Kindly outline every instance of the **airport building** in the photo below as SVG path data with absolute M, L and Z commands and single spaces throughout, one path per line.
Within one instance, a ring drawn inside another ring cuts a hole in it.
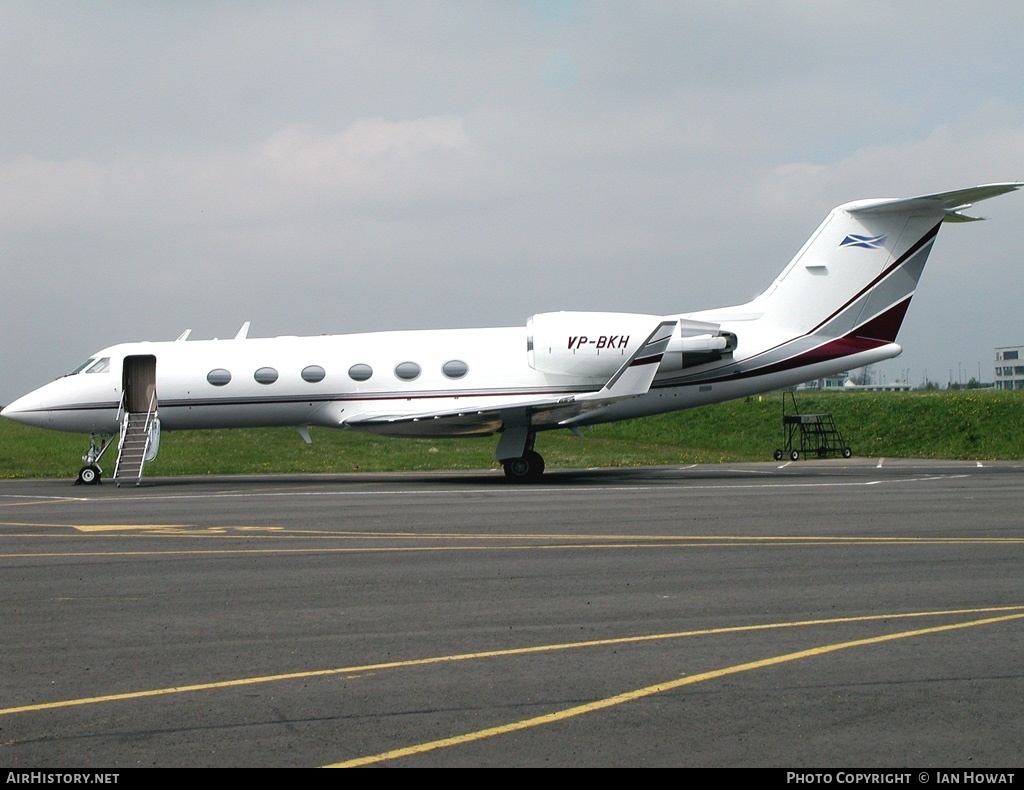
M 858 385 L 851 381 L 847 381 L 843 388 L 846 391 L 862 391 L 885 392 L 906 392 L 914 389 L 905 381 L 899 381 L 887 383 L 873 383 Z
M 1024 346 L 999 347 L 995 351 L 995 388 L 999 390 L 1024 390 Z
M 842 390 L 844 386 L 849 379 L 849 372 L 847 371 L 828 377 L 811 380 L 796 386 L 795 389 L 800 390 Z
M 909 391 L 914 388 L 905 381 L 898 381 L 886 383 L 870 383 L 858 384 L 853 381 L 848 371 L 834 376 L 812 380 L 796 386 L 794 389 L 801 391 L 805 390 L 820 391 L 824 390 L 831 391 L 864 391 L 887 392 L 900 392 Z

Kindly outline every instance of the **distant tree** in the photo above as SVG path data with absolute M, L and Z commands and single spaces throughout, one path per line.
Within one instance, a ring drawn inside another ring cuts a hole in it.
M 849 380 L 854 384 L 860 386 L 871 384 L 873 383 L 872 365 L 867 365 L 851 374 Z

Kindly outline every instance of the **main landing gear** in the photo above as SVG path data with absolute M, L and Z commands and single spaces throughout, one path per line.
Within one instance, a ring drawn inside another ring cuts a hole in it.
M 535 482 L 540 480 L 545 468 L 544 460 L 541 455 L 533 450 L 529 450 L 521 457 L 503 460 L 503 464 L 505 476 L 515 482 Z
M 101 457 L 113 441 L 113 436 L 102 437 L 95 434 L 90 434 L 90 446 L 86 455 L 81 458 L 85 464 L 79 471 L 75 485 L 96 485 L 101 484 L 102 470 L 98 463 Z
M 529 430 L 528 422 L 525 418 L 522 425 L 508 424 L 503 428 L 496 453 L 497 460 L 502 464 L 506 477 L 512 482 L 530 483 L 539 481 L 545 469 L 544 461 L 540 454 L 534 451 L 535 433 Z

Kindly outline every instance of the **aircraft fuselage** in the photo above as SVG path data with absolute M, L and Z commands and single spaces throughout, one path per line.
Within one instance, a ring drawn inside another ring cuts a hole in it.
M 346 335 L 129 343 L 108 347 L 92 355 L 93 360 L 106 362 L 97 373 L 87 368 L 47 384 L 6 407 L 3 415 L 36 426 L 70 432 L 108 434 L 118 432 L 126 358 L 154 357 L 159 416 L 164 430 L 297 426 L 353 427 L 376 432 L 409 436 L 453 436 L 495 433 L 501 424 L 477 423 L 466 426 L 455 420 L 360 424 L 354 420 L 380 414 L 399 416 L 428 412 L 491 411 L 532 398 L 549 400 L 599 391 L 608 376 L 603 371 L 596 376 L 556 374 L 537 370 L 529 362 L 525 327 L 387 332 Z M 724 363 L 696 366 L 705 374 L 692 384 L 673 386 L 667 383 L 673 371 L 659 373 L 650 392 L 594 410 L 572 424 L 591 424 L 665 412 L 761 392 L 897 354 L 900 347 L 891 343 L 858 359 L 831 360 L 815 369 L 746 378 L 732 377 L 706 382 Z M 633 346 L 608 349 L 608 368 L 613 372 Z

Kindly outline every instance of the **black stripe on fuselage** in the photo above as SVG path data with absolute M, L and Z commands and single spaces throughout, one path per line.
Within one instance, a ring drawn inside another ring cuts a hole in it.
M 342 402 L 393 401 L 505 397 L 562 397 L 599 391 L 600 387 L 572 388 L 521 388 L 502 390 L 457 391 L 449 390 L 441 391 L 354 393 L 332 393 L 301 397 L 296 395 L 266 396 L 265 395 L 227 398 L 160 399 L 158 394 L 158 409 L 209 407 L 224 407 L 272 405 L 319 404 Z M 120 404 L 116 401 L 102 403 L 82 403 L 31 410 L 35 412 L 68 412 L 117 410 Z

